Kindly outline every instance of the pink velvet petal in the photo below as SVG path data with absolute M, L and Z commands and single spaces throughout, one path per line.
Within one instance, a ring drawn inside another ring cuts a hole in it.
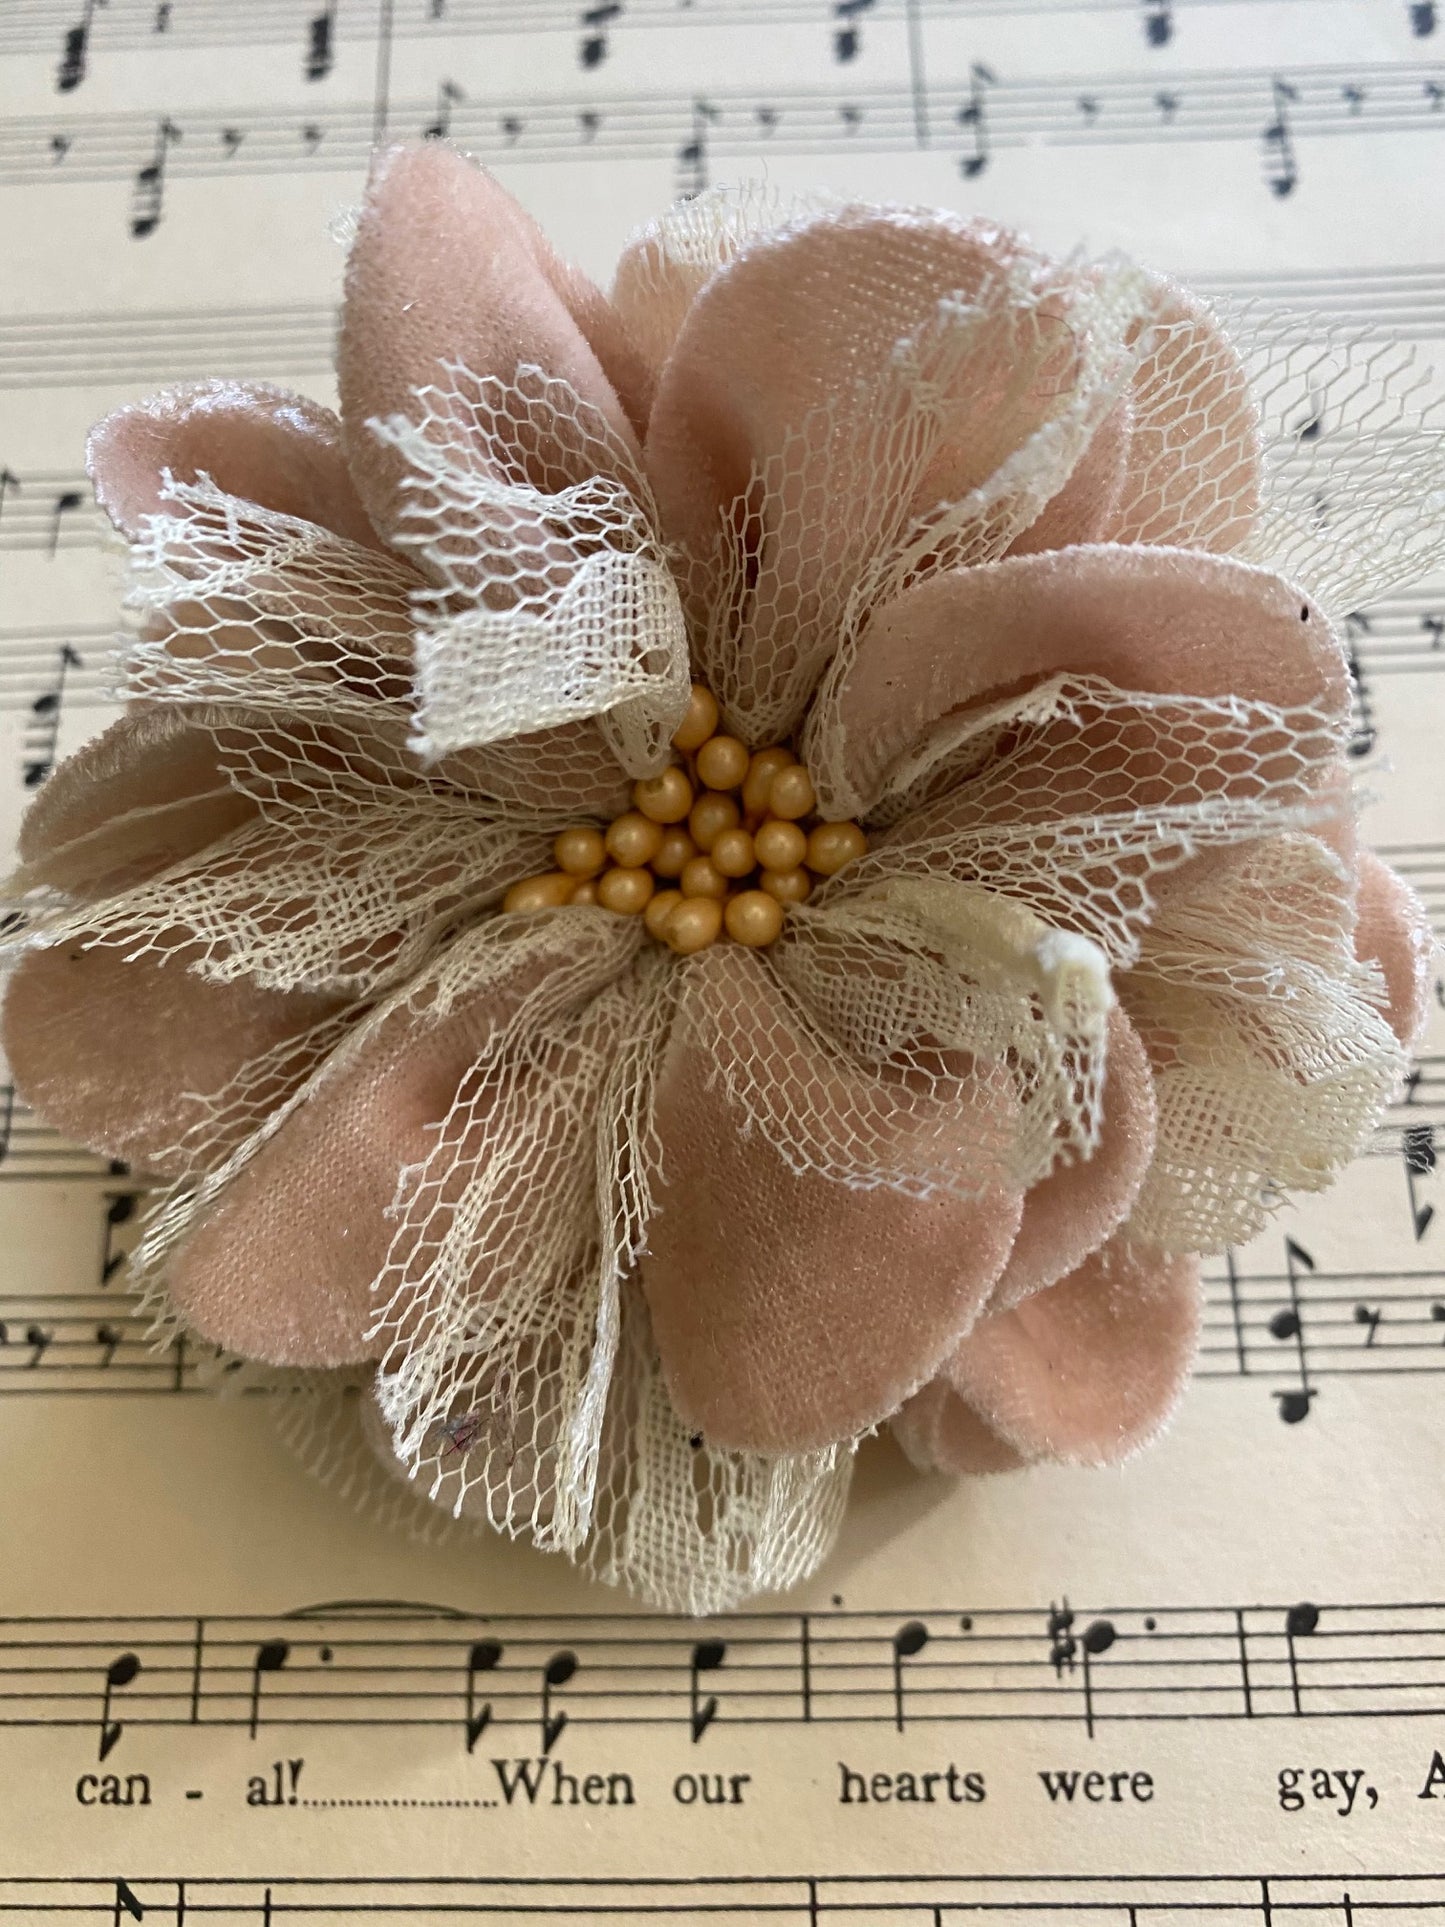
M 1132 406 L 1126 394 L 1100 424 L 1062 489 L 1050 500 L 1034 523 L 1010 545 L 1009 554 L 1028 554 L 1104 540 L 1110 535 L 1122 495 L 1132 439 Z
M 1156 1110 L 1150 1062 L 1130 1021 L 1118 1007 L 1110 1015 L 1100 1144 L 1089 1160 L 1059 1166 L 1027 1193 L 1019 1233 L 1009 1260 L 990 1297 L 989 1313 L 1004 1311 L 1056 1283 L 1104 1245 L 1130 1213 L 1154 1151 Z
M 1029 1461 L 1003 1440 L 959 1396 L 944 1377 L 932 1379 L 891 1418 L 890 1428 L 909 1461 L 921 1471 L 935 1471 L 958 1475 L 979 1475 L 1020 1469 Z
M 254 804 L 229 785 L 220 765 L 215 735 L 172 708 L 133 709 L 63 762 L 42 787 L 22 822 L 19 839 L 23 886 L 46 884 L 82 893 L 139 880 L 198 850 L 254 814 Z
M 377 538 L 347 471 L 336 414 L 313 401 L 266 384 L 218 380 L 168 390 L 114 411 L 90 432 L 86 459 L 99 501 L 121 532 L 136 538 L 144 518 L 167 507 L 161 500 L 164 470 L 189 483 L 204 471 L 222 491 L 282 513 L 318 523 L 360 544 L 375 545 Z
M 183 1175 L 189 1168 L 179 1140 L 206 1115 L 205 1097 L 220 1092 L 246 1063 L 337 1013 L 345 1001 L 318 994 L 272 992 L 244 982 L 216 984 L 187 969 L 181 957 L 162 964 L 152 955 L 128 963 L 121 948 L 72 943 L 31 952 L 9 982 L 0 1023 L 5 1054 L 21 1097 L 42 1119 L 75 1141 L 161 1176 Z
M 1253 526 L 1259 509 L 1261 468 L 1258 415 L 1240 358 L 1207 308 L 1186 290 L 1164 280 L 1157 287 L 1156 338 L 1137 373 L 1131 392 L 1134 426 L 1117 516 L 1106 534 L 1113 542 L 1175 545 L 1224 553 L 1238 548 Z
M 1121 1233 L 1059 1283 L 1008 1311 L 982 1319 L 946 1364 L 943 1375 L 955 1391 L 1005 1443 L 1025 1458 L 1098 1465 L 1119 1461 L 1157 1434 L 1184 1387 L 1196 1347 L 1201 1310 L 1198 1258 L 1163 1254 L 1131 1245 Z
M 664 1154 L 648 1248 L 640 1267 L 665 1380 L 681 1420 L 717 1447 L 771 1452 L 804 1450 L 852 1437 L 887 1416 L 934 1371 L 977 1315 L 1008 1256 L 1018 1227 L 1022 1199 L 998 1183 L 967 1199 L 937 1191 L 921 1201 L 885 1187 L 857 1190 L 816 1174 L 798 1175 L 725 1093 L 709 1052 L 675 1033 L 660 1074 L 654 1118 Z M 965 1170 L 972 1142 L 992 1149 L 1012 1102 L 1003 1084 L 980 1077 L 954 1116 L 952 1147 Z M 853 1101 L 840 1072 L 794 1037 L 777 1045 L 789 1062 L 769 1068 L 808 1090 L 820 1111 Z M 868 1092 L 875 1125 L 887 1112 L 885 1089 L 875 1077 Z M 912 1127 L 912 1112 L 898 1105 L 900 1137 Z
M 1348 712 L 1349 678 L 1340 645 L 1319 610 L 1274 573 L 1224 558 L 1173 550 L 1099 545 L 1013 558 L 928 579 L 879 610 L 863 631 L 856 656 L 825 695 L 811 728 L 844 740 L 844 784 L 849 795 L 875 800 L 897 758 L 918 748 L 941 722 L 989 692 L 1021 688 L 1054 672 L 1074 672 L 1107 680 L 1122 689 L 1199 696 L 1235 696 L 1285 707 L 1308 705 L 1323 717 L 1341 722 Z
M 474 376 L 510 380 L 523 363 L 568 383 L 631 445 L 642 419 L 649 378 L 615 313 L 597 288 L 557 256 L 528 214 L 483 169 L 441 142 L 385 149 L 374 160 L 356 240 L 349 256 L 338 362 L 344 441 L 355 480 L 378 528 L 390 536 L 397 528 L 404 460 L 366 427 L 370 419 L 415 413 L 414 389 L 446 381 L 443 361 L 460 363 Z
M 1403 1046 L 1409 1051 L 1419 1046 L 1428 1017 L 1435 970 L 1435 944 L 1426 908 L 1404 879 L 1370 851 L 1361 851 L 1358 856 L 1358 898 L 1357 955 L 1380 965 L 1389 991 L 1388 1022 Z
M 525 962 L 485 995 L 461 1001 L 448 1019 L 426 1025 L 399 1007 L 357 1050 L 338 1053 L 274 1137 L 246 1165 L 183 1247 L 167 1280 L 170 1294 L 188 1321 L 207 1339 L 245 1356 L 280 1365 L 332 1367 L 378 1356 L 380 1343 L 366 1337 L 375 1312 L 370 1288 L 386 1259 L 396 1225 L 389 1215 L 403 1167 L 424 1160 L 464 1078 L 495 1032 L 555 962 L 546 957 Z M 575 928 L 558 927 L 559 957 L 608 952 L 608 933 L 590 933 L 577 912 Z

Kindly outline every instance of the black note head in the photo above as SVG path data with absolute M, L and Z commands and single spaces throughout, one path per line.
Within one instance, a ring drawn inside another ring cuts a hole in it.
M 917 1655 L 927 1643 L 929 1636 L 927 1628 L 921 1621 L 913 1620 L 900 1627 L 893 1639 L 894 1651 L 899 1658 L 909 1658 Z
M 502 1658 L 503 1648 L 499 1642 L 490 1640 L 476 1642 L 471 1646 L 469 1656 L 469 1670 L 474 1673 L 492 1670 L 496 1667 Z
M 286 1641 L 268 1641 L 258 1647 L 255 1660 L 255 1669 L 258 1673 L 280 1671 L 289 1657 L 290 1647 Z
M 693 1648 L 693 1663 L 695 1670 L 699 1672 L 715 1670 L 721 1667 L 725 1661 L 727 1649 L 725 1643 L 719 1640 L 702 1641 Z
M 1286 1629 L 1291 1637 L 1303 1637 L 1313 1634 L 1317 1629 L 1320 1618 L 1320 1608 L 1309 1602 L 1302 1602 L 1291 1607 L 1286 1614 Z
M 141 1670 L 141 1661 L 134 1652 L 127 1652 L 119 1655 L 109 1663 L 106 1673 L 106 1681 L 109 1686 L 117 1688 L 128 1686 L 137 1677 Z
M 544 1670 L 544 1678 L 548 1686 L 555 1688 L 566 1685 L 573 1677 L 577 1670 L 578 1662 L 576 1654 L 569 1650 L 563 1650 L 554 1655 L 547 1663 Z
M 1108 1619 L 1100 1619 L 1092 1622 L 1084 1631 L 1081 1637 L 1081 1642 L 1085 1651 L 1093 1657 L 1106 1653 L 1115 1642 L 1117 1635 L 1115 1626 Z

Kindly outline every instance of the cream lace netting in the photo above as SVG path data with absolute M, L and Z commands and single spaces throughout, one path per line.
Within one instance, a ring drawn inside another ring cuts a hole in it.
M 1334 627 L 1439 557 L 1445 441 L 1409 354 L 1246 309 L 1218 317 L 1124 261 L 1054 263 L 981 224 L 901 210 L 785 209 L 720 190 L 676 207 L 628 246 L 608 314 L 627 351 L 598 349 L 597 296 L 528 238 L 516 258 L 541 288 L 536 353 L 475 367 L 465 333 L 370 379 L 380 403 L 342 438 L 367 513 L 310 517 L 167 442 L 142 508 L 109 505 L 130 534 L 129 626 L 118 663 L 130 734 L 38 803 L 22 852 L 10 1051 L 41 1107 L 76 1131 L 108 1066 L 60 1061 L 40 959 L 80 957 L 96 1012 L 155 996 L 160 1026 L 227 1025 L 213 992 L 247 998 L 235 1060 L 207 1086 L 134 1093 L 135 1124 L 90 1133 L 165 1177 L 132 1265 L 162 1338 L 182 1323 L 293 1374 L 276 1409 L 301 1454 L 356 1501 L 397 1516 L 411 1497 L 533 1542 L 667 1607 L 711 1611 L 807 1576 L 837 1533 L 858 1437 L 893 1417 L 911 1457 L 952 1467 L 1118 1456 L 1160 1423 L 1188 1366 L 1200 1255 L 1250 1236 L 1284 1194 L 1322 1188 L 1362 1146 L 1402 1073 L 1425 951 L 1401 887 L 1355 850 L 1344 753 L 1348 692 Z M 868 850 L 788 907 L 775 943 L 674 954 L 641 920 L 584 902 L 526 914 L 499 908 L 509 886 L 550 869 L 557 835 L 627 810 L 630 785 L 665 768 L 696 681 L 749 750 L 785 743 L 810 771 L 821 818 L 861 822 Z M 356 243 L 377 253 L 412 195 L 423 331 L 432 323 L 429 172 L 468 167 L 441 147 L 384 159 Z M 833 1199 L 872 1270 L 830 1286 L 807 1271 Z M 809 1294 L 782 1380 L 841 1379 L 793 1411 L 768 1376 L 789 1325 L 790 1264 Z M 1199 668 L 1248 632 L 1278 672 L 1216 677 Z M 757 381 L 708 355 L 755 312 Z M 968 284 L 939 286 L 937 225 L 968 240 Z M 612 383 L 588 389 L 551 309 L 591 342 Z M 962 1235 L 980 1275 L 943 1303 L 941 1255 Z M 885 1354 L 875 1404 L 848 1396 L 853 1355 Z M 1039 1361 L 1062 1367 L 1056 1406 L 1029 1406 Z M 727 1185 L 747 1258 L 719 1255 Z M 807 283 L 807 342 L 789 336 L 789 288 Z M 1143 649 L 1161 665 L 1144 686 L 1117 679 Z M 348 309 L 380 301 L 362 263 Z

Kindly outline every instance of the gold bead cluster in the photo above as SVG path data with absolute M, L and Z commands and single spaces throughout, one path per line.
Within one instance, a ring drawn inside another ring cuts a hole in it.
M 642 915 L 649 933 L 682 956 L 702 950 L 724 935 L 753 949 L 771 944 L 781 931 L 786 906 L 807 899 L 815 877 L 830 877 L 867 850 L 866 836 L 858 823 L 818 821 L 811 778 L 789 750 L 779 745 L 750 753 L 739 739 L 718 731 L 718 704 L 704 686 L 694 684 L 689 709 L 672 742 L 683 760 L 634 785 L 631 808 L 605 829 L 584 825 L 562 831 L 553 845 L 555 870 L 517 883 L 507 891 L 502 907 L 510 913 L 593 903 L 620 915 Z

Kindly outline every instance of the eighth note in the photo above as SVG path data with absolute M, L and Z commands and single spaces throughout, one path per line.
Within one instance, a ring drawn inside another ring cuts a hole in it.
M 959 124 L 972 132 L 973 152 L 960 158 L 959 167 L 965 178 L 975 178 L 985 170 L 991 157 L 988 128 L 986 87 L 996 83 L 996 77 L 990 69 L 978 62 L 971 66 L 970 100 L 957 110 Z
M 98 1759 L 103 1763 L 120 1739 L 123 1729 L 122 1722 L 112 1718 L 112 1701 L 115 1691 L 130 1686 L 142 1670 L 141 1661 L 134 1652 L 125 1652 L 112 1659 L 105 1672 L 99 1738 Z
M 133 239 L 147 238 L 159 228 L 163 212 L 165 173 L 170 146 L 181 138 L 181 130 L 166 117 L 158 123 L 155 149 L 151 160 L 138 169 L 134 182 L 130 231 Z
M 503 1655 L 503 1646 L 498 1642 L 489 1640 L 475 1643 L 470 1647 L 465 1684 L 465 1722 L 466 1750 L 470 1754 L 491 1720 L 492 1705 L 489 1700 L 478 1709 L 476 1703 L 476 1684 L 478 1675 L 495 1669 Z
M 280 1672 L 291 1654 L 288 1642 L 277 1640 L 262 1643 L 256 1650 L 252 1668 L 249 1725 L 249 1736 L 254 1740 L 257 1736 L 260 1717 L 260 1705 L 263 1675 Z
M 715 1671 L 723 1665 L 728 1649 L 722 1640 L 706 1640 L 695 1645 L 692 1652 L 690 1668 L 690 1707 L 692 1740 L 695 1744 L 717 1716 L 718 1700 L 714 1695 L 701 1702 L 699 1688 L 699 1676 L 702 1672 Z

